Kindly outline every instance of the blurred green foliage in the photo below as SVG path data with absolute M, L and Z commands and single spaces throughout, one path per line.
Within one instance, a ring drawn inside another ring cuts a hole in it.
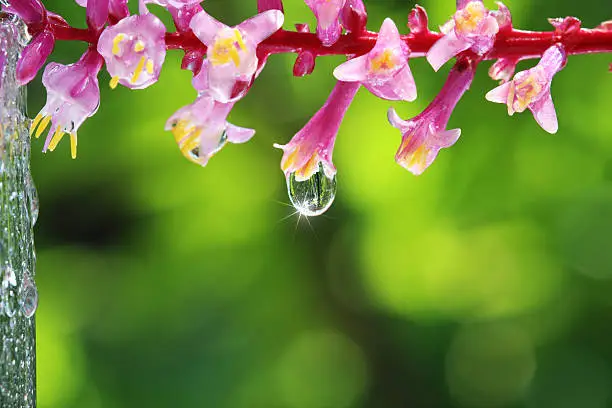
M 426 106 L 444 82 L 444 73 L 434 74 L 422 59 L 411 61 L 420 95 L 415 104 L 383 102 L 361 89 L 341 129 L 335 151 L 339 190 L 336 202 L 326 216 L 307 220 L 292 217 L 279 164 L 281 152 L 272 148 L 274 142 L 285 143 L 323 103 L 334 83 L 331 72 L 342 58 L 321 58 L 312 77 L 292 79 L 293 55 L 274 56 L 248 96 L 236 106 L 230 121 L 258 130 L 250 144 L 229 146 L 202 169 L 182 159 L 171 134 L 163 131 L 167 117 L 194 98 L 189 72 L 179 71 L 181 53 L 171 51 L 159 83 L 144 91 L 108 90 L 108 73 L 101 74 L 102 104 L 98 113 L 81 127 L 78 160 L 70 161 L 68 145 L 61 144 L 54 154 L 42 155 L 42 141 L 34 141 L 32 166 L 40 195 L 40 217 L 37 226 L 39 309 L 37 314 L 39 407 L 43 408 L 152 407 L 279 408 L 438 408 L 453 407 L 598 408 L 611 407 L 612 263 L 612 79 L 607 71 L 610 55 L 574 56 L 552 84 L 561 130 L 554 137 L 541 130 L 528 112 L 509 118 L 502 106 L 485 102 L 484 93 L 496 85 L 485 74 L 490 63 L 483 64 L 473 85 L 452 116 L 450 125 L 464 130 L 459 143 L 444 152 L 423 176 L 414 177 L 392 161 L 401 135 L 386 122 L 386 109 L 393 104 L 403 117 L 414 116 Z M 577 14 L 588 27 L 612 17 L 609 0 L 507 1 L 517 25 L 530 29 L 550 29 L 545 18 Z M 404 33 L 410 0 L 365 0 L 370 13 L 369 29 L 378 29 L 385 16 L 392 17 Z M 206 0 L 206 10 L 232 25 L 255 13 L 255 0 Z M 85 12 L 70 0 L 45 0 L 45 5 L 82 27 Z M 424 1 L 432 27 L 443 23 L 453 11 L 454 1 Z M 286 0 L 286 26 L 315 20 L 301 0 Z M 58 45 L 52 59 L 66 63 L 75 62 L 85 45 L 64 43 Z M 29 86 L 31 115 L 45 103 L 40 80 Z

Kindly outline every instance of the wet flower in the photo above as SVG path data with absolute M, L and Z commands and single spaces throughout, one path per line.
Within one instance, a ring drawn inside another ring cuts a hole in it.
M 294 173 L 296 181 L 306 181 L 318 171 L 321 163 L 326 177 L 331 178 L 336 174 L 336 169 L 332 162 L 333 148 L 338 131 L 343 118 L 359 88 L 359 83 L 344 82 L 339 81 L 334 88 L 328 99 L 322 107 L 300 131 L 285 145 L 273 145 L 284 151 L 281 163 L 281 168 L 287 177 Z
M 278 10 L 268 10 L 253 17 L 234 27 L 229 27 L 218 21 L 204 11 L 197 14 L 191 21 L 190 27 L 195 34 L 207 47 L 208 71 L 210 90 L 211 95 L 220 102 L 227 103 L 236 101 L 245 95 L 258 69 L 257 45 L 275 32 L 282 26 L 284 18 L 283 13 Z
M 565 64 L 567 58 L 563 46 L 559 44 L 546 49 L 539 63 L 531 69 L 517 73 L 512 80 L 492 90 L 486 94 L 486 99 L 492 102 L 507 104 L 509 116 L 517 112 L 522 112 L 528 108 L 532 112 L 537 123 L 546 131 L 550 133 L 556 133 L 558 126 L 557 118 L 550 90 L 551 82 L 555 74 L 560 71 Z
M 95 114 L 99 106 L 100 94 L 97 76 L 102 66 L 102 59 L 95 50 L 88 50 L 78 62 L 68 65 L 53 63 L 48 64 L 44 71 L 42 81 L 47 91 L 47 103 L 33 121 L 30 132 L 38 138 L 47 127 L 51 124 L 50 130 L 46 139 L 43 151 L 49 150 L 53 151 L 66 132 L 70 136 L 72 157 L 76 158 L 77 142 L 77 131 L 84 121 Z
M 408 64 L 408 57 L 410 52 L 407 46 L 401 39 L 397 27 L 391 19 L 387 18 L 383 23 L 375 46 L 369 53 L 350 60 L 337 67 L 334 71 L 334 76 L 341 81 L 350 82 L 359 82 L 374 94 L 379 97 L 390 100 L 401 100 L 412 101 L 416 99 L 417 94 L 415 82 Z
M 42 67 L 53 50 L 55 42 L 54 34 L 50 31 L 44 30 L 35 36 L 32 40 L 24 49 L 21 54 L 17 64 L 16 73 L 17 80 L 20 85 L 25 85 L 35 78 L 38 72 Z
M 440 92 L 428 107 L 420 114 L 408 121 L 402 120 L 393 108 L 389 109 L 388 116 L 389 122 L 402 132 L 402 142 L 395 156 L 396 162 L 414 174 L 419 175 L 427 169 L 437 156 L 440 149 L 452 146 L 458 139 L 461 133 L 460 129 L 446 129 L 452 111 L 464 93 L 469 89 L 475 73 L 475 67 L 471 63 L 466 64 L 459 62 L 453 67 L 445 84 Z
M 324 46 L 331 46 L 339 39 L 342 32 L 343 24 L 348 30 L 357 31 L 364 28 L 367 16 L 362 0 L 305 0 L 306 4 L 313 12 L 317 20 L 317 33 L 318 37 Z
M 457 10 L 453 18 L 440 29 L 446 34 L 433 45 L 426 55 L 428 61 L 436 71 L 449 60 L 461 52 L 469 49 L 479 55 L 483 55 L 492 48 L 496 35 L 500 29 L 500 22 L 506 26 L 511 21 L 508 10 L 500 2 L 500 12 L 494 12 L 487 9 L 481 0 L 457 0 Z
M 98 44 L 98 52 L 103 56 L 112 79 L 110 83 L 111 88 L 115 88 L 120 83 L 128 88 L 137 89 L 146 88 L 157 81 L 166 55 L 165 35 L 166 30 L 162 22 L 152 14 L 136 15 L 125 18 L 115 25 L 107 27 L 101 34 Z
M 245 143 L 255 134 L 254 130 L 236 126 L 227 122 L 227 117 L 235 103 L 221 103 L 214 100 L 206 91 L 194 101 L 195 102 L 180 109 L 167 121 L 165 129 L 172 132 L 182 154 L 192 162 L 205 166 L 210 158 L 222 149 L 228 142 L 235 143 Z

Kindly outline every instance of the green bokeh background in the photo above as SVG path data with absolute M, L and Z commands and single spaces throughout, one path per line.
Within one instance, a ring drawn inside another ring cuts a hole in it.
M 246 145 L 229 145 L 203 169 L 181 157 L 171 134 L 163 130 L 167 117 L 194 98 L 189 73 L 179 70 L 181 53 L 171 51 L 159 83 L 145 90 L 108 89 L 109 74 L 101 74 L 102 102 L 99 112 L 79 130 L 79 158 L 71 161 L 66 140 L 51 154 L 41 154 L 42 140 L 33 141 L 32 169 L 40 193 L 40 216 L 37 226 L 39 309 L 37 313 L 39 406 L 43 408 L 172 407 L 239 408 L 436 408 L 456 407 L 595 408 L 612 407 L 612 83 L 609 55 L 573 56 L 552 86 L 561 131 L 552 137 L 539 128 L 528 111 L 508 118 L 505 107 L 484 101 L 484 94 L 496 84 L 487 77 L 488 62 L 480 68 L 473 85 L 454 112 L 449 125 L 464 130 L 458 144 L 443 152 L 426 174 L 416 178 L 393 161 L 401 136 L 386 121 L 386 109 L 393 105 L 405 119 L 419 113 L 440 89 L 449 66 L 436 75 L 422 58 L 410 62 L 420 93 L 415 103 L 389 103 L 361 89 L 342 126 L 333 158 L 338 169 L 338 197 L 326 216 L 304 220 L 292 214 L 279 165 L 281 154 L 271 144 L 287 142 L 322 104 L 335 83 L 331 73 L 342 57 L 320 58 L 312 77 L 292 78 L 293 55 L 274 56 L 246 98 L 231 112 L 232 123 L 257 129 L 257 136 Z M 611 0 L 507 0 L 517 26 L 548 31 L 547 17 L 578 15 L 588 27 L 612 17 Z M 411 0 L 366 0 L 370 16 L 368 28 L 376 31 L 386 16 L 392 17 L 403 32 Z M 206 0 L 205 9 L 230 25 L 255 14 L 255 0 Z M 48 8 L 65 16 L 74 25 L 83 26 L 85 12 L 70 0 L 44 0 Z M 443 23 L 454 10 L 453 0 L 424 0 L 433 27 Z M 286 29 L 299 22 L 315 22 L 302 0 L 286 0 Z M 58 44 L 53 59 L 67 64 L 76 60 L 85 47 L 81 44 Z M 29 109 L 32 117 L 44 103 L 45 93 L 38 79 L 29 88 Z M 154 11 L 171 24 L 161 9 Z

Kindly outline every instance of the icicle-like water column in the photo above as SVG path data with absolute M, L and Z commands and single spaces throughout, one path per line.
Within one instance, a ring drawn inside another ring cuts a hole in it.
M 28 128 L 29 120 L 25 114 L 25 89 L 18 86 L 15 77 L 15 69 L 19 53 L 28 40 L 25 27 L 15 16 L 0 12 L 0 341 L 0 408 L 36 407 L 35 315 L 38 297 L 34 281 L 35 257 L 33 238 L 33 228 L 37 215 L 38 206 L 36 192 L 31 178 L 29 165 L 30 153 Z

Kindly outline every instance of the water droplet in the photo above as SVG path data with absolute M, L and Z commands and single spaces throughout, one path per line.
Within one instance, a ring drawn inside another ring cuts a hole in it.
M 20 293 L 20 303 L 22 312 L 25 317 L 29 318 L 33 316 L 36 311 L 38 303 L 38 294 L 36 286 L 34 282 L 29 275 L 25 274 L 24 276 L 22 285 Z
M 26 187 L 30 202 L 30 207 L 31 211 L 30 213 L 33 226 L 37 220 L 39 212 L 39 204 L 37 191 L 33 179 L 30 174 L 27 179 Z
M 223 131 L 223 132 L 220 137 L 218 144 L 215 150 L 208 155 L 211 157 L 217 153 L 224 147 L 227 142 L 228 138 L 227 136 L 227 132 Z M 190 151 L 189 150 L 189 155 L 196 161 L 200 162 L 200 149 L 199 147 L 195 147 L 195 148 Z
M 2 280 L 2 286 L 3 288 L 7 288 L 10 286 L 15 286 L 17 285 L 15 273 L 13 269 L 10 265 L 6 265 L 5 269 L 4 270 L 4 274 Z
M 317 216 L 322 214 L 328 210 L 335 198 L 337 188 L 335 177 L 329 178 L 324 172 L 322 163 L 319 163 L 319 169 L 310 179 L 303 181 L 297 181 L 295 177 L 295 173 L 290 174 L 287 180 L 287 187 L 290 200 L 297 211 L 301 214 L 307 216 Z

